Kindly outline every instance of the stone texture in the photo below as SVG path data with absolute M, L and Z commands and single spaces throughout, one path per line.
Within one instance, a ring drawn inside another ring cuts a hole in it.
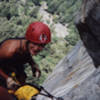
M 83 42 L 79 41 L 72 51 L 60 61 L 52 73 L 45 81 L 43 85 L 49 92 L 55 96 L 60 96 L 66 100 L 100 100 L 100 67 L 99 69 L 100 63 L 100 0 L 83 0 L 82 10 L 78 15 L 75 23 L 78 30 L 81 38 Z M 51 100 L 47 98 L 42 96 L 38 96 L 37 99 L 38 100 Z
M 100 79 L 100 74 L 99 76 L 100 70 L 98 69 L 97 71 L 94 66 L 91 58 L 88 54 L 86 50 L 81 41 L 80 40 L 77 44 L 69 54 L 60 61 L 52 73 L 45 81 L 43 85 L 50 93 L 58 97 L 60 96 L 64 98 L 64 100 L 99 100 L 100 90 L 98 89 L 100 89 L 99 85 L 100 85 L 99 81 Z M 42 96 L 38 96 L 37 100 L 51 100 L 46 97 Z
M 79 13 L 76 18 L 75 24 L 79 32 L 79 34 L 89 54 L 92 58 L 95 66 L 97 68 L 100 64 L 100 58 L 99 60 L 100 56 L 100 0 L 82 0 L 86 2 L 84 3 L 83 4 L 83 10 L 79 12 Z M 83 20 L 84 18 L 84 22 Z

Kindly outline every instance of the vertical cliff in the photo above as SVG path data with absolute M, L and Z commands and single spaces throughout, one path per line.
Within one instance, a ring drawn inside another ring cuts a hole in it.
M 100 0 L 83 0 L 83 3 L 82 8 L 76 19 L 76 23 L 75 23 L 82 41 L 79 41 L 72 51 L 60 61 L 52 73 L 45 81 L 43 85 L 46 89 L 54 95 L 56 96 L 60 96 L 65 100 L 100 100 L 100 67 L 99 69 L 100 63 Z M 40 96 L 36 99 L 39 100 L 50 100 L 45 97 Z
M 90 96 L 92 96 L 91 89 L 94 87 L 90 88 L 90 86 L 95 85 L 93 84 L 95 79 L 98 75 L 97 73 L 97 76 L 95 72 L 96 70 L 94 66 L 91 58 L 88 54 L 86 50 L 81 41 L 80 40 L 70 53 L 61 60 L 56 67 L 52 73 L 45 81 L 43 85 L 49 92 L 56 96 L 60 96 L 64 98 L 64 100 L 90 100 L 88 99 L 81 99 L 79 98 L 86 96 L 84 95 L 90 94 Z M 49 100 L 48 98 L 41 96 L 40 96 L 36 99 L 39 100 Z M 88 82 L 93 81 L 90 83 Z M 96 100 L 98 99 L 93 99 Z

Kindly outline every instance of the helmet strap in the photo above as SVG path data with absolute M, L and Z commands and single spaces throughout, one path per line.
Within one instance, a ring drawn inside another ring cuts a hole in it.
M 29 45 L 30 41 L 28 41 L 30 40 L 26 41 L 26 52 L 27 50 L 29 54 Z

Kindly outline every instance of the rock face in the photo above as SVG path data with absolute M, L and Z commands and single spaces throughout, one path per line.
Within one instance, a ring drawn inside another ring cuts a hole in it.
M 56 67 L 53 72 L 45 81 L 43 85 L 50 93 L 58 97 L 59 96 L 63 97 L 64 99 L 65 100 L 100 100 L 99 96 L 100 94 L 100 86 L 99 88 L 100 82 L 99 84 L 100 77 L 99 72 L 100 74 L 100 70 L 96 70 L 94 66 L 91 58 L 88 54 L 86 50 L 81 41 L 80 40 L 77 44 L 69 54 L 60 61 Z M 38 96 L 37 100 L 51 100 L 46 97 L 40 96 Z
M 63 59 L 62 59 L 56 67 L 51 75 L 45 81 L 43 85 L 49 92 L 55 96 L 59 97 L 59 96 L 61 97 L 65 100 L 100 100 L 100 68 L 97 69 L 94 67 L 98 67 L 100 64 L 100 0 L 83 0 L 82 13 L 81 13 L 77 16 L 76 25 L 83 43 L 80 40 L 77 44 L 69 54 Z M 42 96 L 38 96 L 37 99 L 38 100 L 51 100 L 47 98 Z M 83 44 L 84 42 L 84 46 Z
M 84 1 L 83 4 L 82 11 L 80 11 L 79 16 L 78 14 L 77 19 L 75 23 L 78 30 L 81 38 L 89 54 L 92 58 L 94 62 L 96 68 L 97 67 L 100 65 L 100 58 L 99 60 L 100 56 L 100 0 L 82 0 Z

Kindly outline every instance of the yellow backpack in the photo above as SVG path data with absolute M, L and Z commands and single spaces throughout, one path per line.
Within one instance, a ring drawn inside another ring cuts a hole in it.
M 25 85 L 16 90 L 14 94 L 18 99 L 19 100 L 31 100 L 32 97 L 35 96 L 40 93 L 40 91 L 34 87 L 29 85 Z

